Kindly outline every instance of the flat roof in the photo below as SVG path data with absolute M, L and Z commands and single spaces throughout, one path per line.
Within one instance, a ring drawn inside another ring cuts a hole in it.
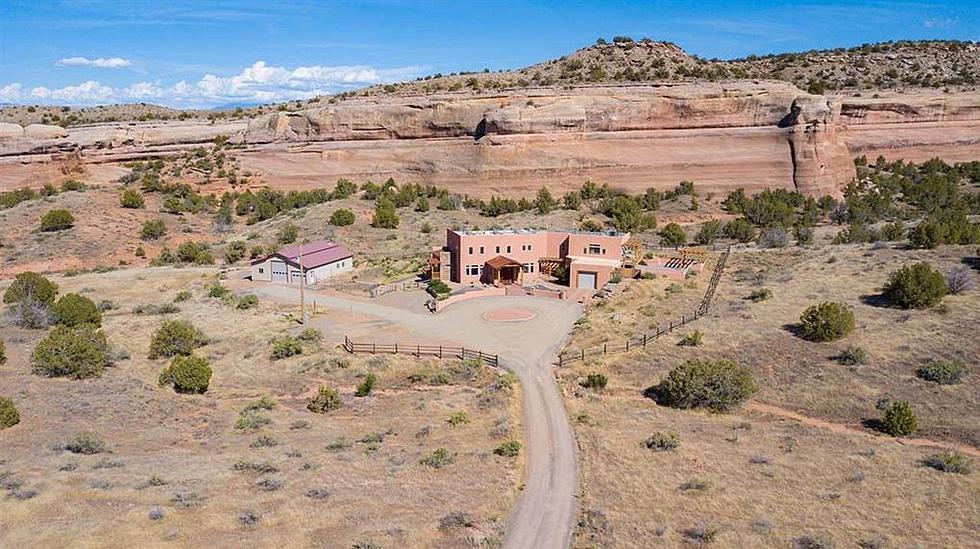
M 584 231 L 576 229 L 554 229 L 508 228 L 506 229 L 470 230 L 456 230 L 450 229 L 450 231 L 463 236 L 486 236 L 509 235 L 523 235 L 545 233 L 557 233 L 587 235 L 617 237 L 629 235 L 615 230 L 599 231 Z
M 615 267 L 619 267 L 623 263 L 619 260 L 599 257 L 577 256 L 569 255 L 568 257 L 573 264 L 598 265 Z

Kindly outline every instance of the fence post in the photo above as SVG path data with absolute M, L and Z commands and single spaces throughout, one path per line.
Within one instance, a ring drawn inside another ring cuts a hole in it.
M 585 351 L 584 347 L 581 351 L 581 359 L 584 363 L 585 355 Z
M 394 345 L 394 354 L 398 355 L 398 345 L 396 342 Z
M 372 343 L 372 354 L 376 354 L 376 343 Z
M 644 334 L 643 337 L 643 347 L 645 347 L 647 343 L 647 334 Z
M 441 345 L 439 347 L 439 358 L 442 359 L 443 357 L 443 349 Z
M 628 338 L 626 341 L 626 352 L 628 352 L 629 351 L 629 347 L 630 341 Z
M 417 351 L 416 356 L 420 358 L 421 357 L 420 344 L 417 344 Z
M 607 344 L 605 343 L 603 343 L 603 354 L 605 355 L 607 352 Z

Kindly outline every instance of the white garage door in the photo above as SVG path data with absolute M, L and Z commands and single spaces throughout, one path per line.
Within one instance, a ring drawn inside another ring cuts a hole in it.
M 287 282 L 287 268 L 285 262 L 274 260 L 270 260 L 271 280 L 274 282 L 280 282 L 284 283 Z
M 579 272 L 577 275 L 577 288 L 582 289 L 596 289 L 596 272 Z

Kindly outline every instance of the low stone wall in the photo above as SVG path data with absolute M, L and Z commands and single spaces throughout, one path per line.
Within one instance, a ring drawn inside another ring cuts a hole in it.
M 502 287 L 495 287 L 472 291 L 454 295 L 442 300 L 435 301 L 435 312 L 439 312 L 443 310 L 447 307 L 456 303 L 470 299 L 481 297 L 494 296 L 502 296 L 506 295 L 506 289 Z

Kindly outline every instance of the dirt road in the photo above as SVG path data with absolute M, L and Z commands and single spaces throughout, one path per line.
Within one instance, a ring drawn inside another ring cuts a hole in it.
M 412 342 L 454 343 L 499 354 L 501 365 L 514 372 L 522 383 L 524 421 L 527 464 L 524 487 L 508 519 L 504 547 L 518 549 L 530 548 L 541 549 L 569 547 L 576 514 L 577 464 L 575 438 L 553 374 L 552 362 L 582 311 L 578 304 L 543 298 L 515 297 L 490 297 L 461 302 L 437 314 L 383 305 L 370 301 L 308 291 L 307 299 L 315 299 L 323 315 L 316 318 L 315 323 L 330 323 L 330 310 L 367 315 L 395 325 L 402 331 L 416 336 Z M 271 300 L 293 303 L 297 302 L 298 288 L 274 285 L 256 285 L 248 288 L 249 292 Z M 521 322 L 495 322 L 484 320 L 483 315 L 488 311 L 506 307 L 518 307 L 535 311 L 534 318 Z

